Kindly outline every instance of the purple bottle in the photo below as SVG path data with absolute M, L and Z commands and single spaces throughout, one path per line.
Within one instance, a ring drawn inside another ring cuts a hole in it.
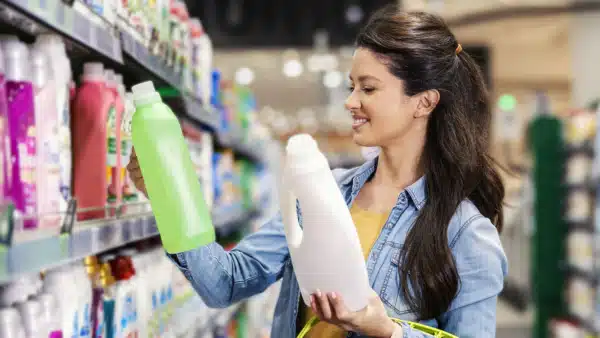
M 10 40 L 3 44 L 4 58 L 5 62 L 7 109 L 11 156 L 9 173 L 10 177 L 10 194 L 16 209 L 25 218 L 23 225 L 25 229 L 35 228 L 38 224 L 35 218 L 36 212 L 36 146 L 34 100 L 34 91 L 30 74 L 31 65 L 27 46 L 22 42 Z
M 9 169 L 10 149 L 9 144 L 7 111 L 6 92 L 6 83 L 4 61 L 4 55 L 1 47 L 0 50 L 0 163 L 0 171 L 1 169 L 0 178 L 0 206 L 5 206 L 10 196 L 10 192 L 9 177 L 8 173 Z

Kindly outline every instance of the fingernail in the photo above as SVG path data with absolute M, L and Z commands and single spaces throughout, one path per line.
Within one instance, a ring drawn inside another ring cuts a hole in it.
M 337 294 L 334 292 L 333 291 L 330 295 L 332 299 L 336 299 L 337 298 Z
M 320 290 L 318 288 L 316 291 L 316 295 L 319 297 L 323 296 L 322 295 Z

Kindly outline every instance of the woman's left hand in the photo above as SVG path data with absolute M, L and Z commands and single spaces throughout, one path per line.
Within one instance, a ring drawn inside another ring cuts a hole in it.
M 319 291 L 311 296 L 311 309 L 320 320 L 336 325 L 347 331 L 355 332 L 372 337 L 390 338 L 399 327 L 389 318 L 382 302 L 378 296 L 374 291 L 369 300 L 368 304 L 364 309 L 354 312 L 349 311 L 340 295 L 336 293 L 331 293 L 325 294 Z

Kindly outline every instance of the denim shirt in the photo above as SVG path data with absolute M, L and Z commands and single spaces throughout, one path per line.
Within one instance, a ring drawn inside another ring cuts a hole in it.
M 224 307 L 262 292 L 278 280 L 283 279 L 280 294 L 276 305 L 272 327 L 272 336 L 279 338 L 294 338 L 297 331 L 296 323 L 300 300 L 299 288 L 290 258 L 281 218 L 277 217 L 263 226 L 256 232 L 246 237 L 232 251 L 226 252 L 219 244 L 214 243 L 186 252 L 170 256 L 204 301 L 210 307 Z M 448 227 L 448 242 L 454 257 L 460 280 L 459 291 L 447 311 L 441 316 L 420 323 L 438 328 L 463 338 L 494 338 L 496 330 L 496 312 L 497 298 L 503 287 L 503 281 L 507 271 L 507 261 L 496 229 L 489 219 L 484 217 L 470 201 L 465 200 L 459 206 Z M 426 199 L 425 179 L 421 178 L 401 193 L 367 259 L 367 268 L 371 286 L 379 295 L 391 317 L 412 321 L 416 320 L 416 316 L 409 308 L 403 298 L 398 271 L 400 251 L 407 235 Z M 375 173 L 376 159 L 351 170 L 337 169 L 333 172 L 346 202 L 350 206 L 364 184 Z M 415 330 L 403 324 L 405 338 L 418 338 L 431 336 Z M 354 333 L 349 333 L 347 337 L 362 337 Z

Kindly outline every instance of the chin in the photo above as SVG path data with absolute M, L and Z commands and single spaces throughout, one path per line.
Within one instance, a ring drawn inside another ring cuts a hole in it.
M 379 145 L 374 138 L 357 132 L 353 132 L 353 142 L 359 146 L 364 147 L 370 147 L 379 146 Z

